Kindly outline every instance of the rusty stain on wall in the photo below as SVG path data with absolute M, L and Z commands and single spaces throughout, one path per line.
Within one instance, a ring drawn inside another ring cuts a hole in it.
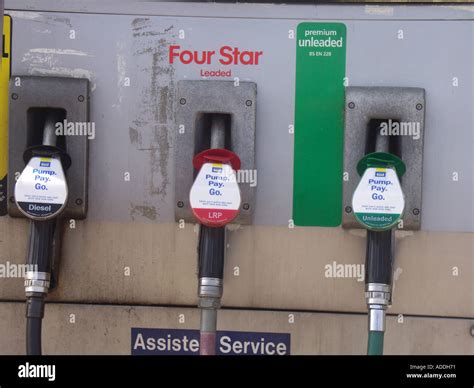
M 130 142 L 136 146 L 138 150 L 149 153 L 151 171 L 147 176 L 145 184 L 149 195 L 164 197 L 170 184 L 169 172 L 171 160 L 170 150 L 172 146 L 173 128 L 173 107 L 172 103 L 174 91 L 173 84 L 174 70 L 166 60 L 168 47 L 170 43 L 164 36 L 170 36 L 169 33 L 174 27 L 168 24 L 163 28 L 152 23 L 149 18 L 134 18 L 131 24 L 132 30 L 132 51 L 134 56 L 138 57 L 137 64 L 137 70 L 140 74 L 141 83 L 140 106 L 137 116 L 131 121 L 134 125 L 129 128 L 129 134 Z M 175 34 L 171 33 L 171 39 L 175 38 Z
M 133 220 L 135 220 L 135 216 L 141 216 L 146 218 L 150 220 L 156 220 L 157 218 L 157 212 L 155 206 L 136 205 L 132 203 L 131 204 L 131 210 L 130 214 L 131 214 Z
M 139 142 L 139 135 L 140 137 L 138 130 L 135 128 L 130 127 L 129 130 L 129 134 L 130 142 L 133 144 L 135 144 Z

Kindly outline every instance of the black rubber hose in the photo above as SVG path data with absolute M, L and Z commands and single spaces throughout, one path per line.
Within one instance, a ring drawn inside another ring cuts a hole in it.
M 390 285 L 392 284 L 392 269 L 393 265 L 392 236 L 393 232 L 392 230 L 376 232 L 367 230 L 367 245 L 365 271 L 365 283 L 378 283 Z
M 41 319 L 31 318 L 27 318 L 27 355 L 41 355 L 41 350 L 42 346 L 41 343 L 42 321 Z
M 51 274 L 53 255 L 54 234 L 56 226 L 57 220 L 38 221 L 32 220 L 30 224 L 29 244 L 27 258 L 28 270 L 35 272 L 43 272 Z M 42 320 L 44 316 L 44 299 L 45 295 L 41 293 L 27 293 L 27 307 L 26 312 L 27 324 L 26 333 L 27 355 L 41 355 L 41 344 Z
M 42 321 L 44 314 L 44 297 L 40 294 L 35 295 L 27 297 L 27 307 L 26 316 L 27 320 L 26 339 L 26 347 L 27 355 L 41 355 L 42 351 L 41 341 L 42 325 Z
M 223 279 L 225 247 L 225 227 L 209 227 L 201 224 L 200 228 L 198 252 L 199 268 L 199 278 L 203 278 L 203 277 Z

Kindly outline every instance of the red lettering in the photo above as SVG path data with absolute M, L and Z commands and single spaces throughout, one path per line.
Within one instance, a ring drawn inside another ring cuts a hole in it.
M 263 55 L 263 51 L 240 51 L 238 47 L 234 48 L 230 46 L 223 46 L 220 50 L 220 54 L 222 58 L 218 61 L 223 65 L 228 65 L 232 64 L 236 65 L 240 64 L 245 65 L 255 65 L 259 64 L 259 58 Z
M 169 48 L 169 63 L 172 64 L 173 64 L 175 55 L 176 56 L 179 56 L 179 53 L 175 53 L 175 50 L 179 50 L 180 48 L 180 46 L 178 45 L 171 45 Z
M 179 57 L 181 62 L 184 64 L 188 64 L 192 62 L 193 60 L 193 55 L 190 51 L 186 50 L 182 52 L 181 52 Z
M 230 65 L 232 62 L 232 55 L 230 52 L 232 51 L 232 47 L 228 46 L 222 46 L 220 50 L 220 56 L 227 59 L 222 59 L 222 58 L 218 61 L 223 65 Z
M 211 64 L 213 55 L 215 54 L 215 51 L 193 51 L 185 50 L 181 52 L 179 45 L 173 45 L 169 47 L 169 63 L 172 64 L 174 63 L 174 58 L 177 57 L 181 63 L 186 64 L 194 63 L 199 64 Z
M 263 54 L 263 51 L 240 51 L 238 47 L 222 46 L 219 51 L 220 58 L 218 62 L 222 65 L 236 65 L 240 64 L 245 65 L 258 65 L 260 58 Z M 211 64 L 216 51 L 192 51 L 188 50 L 180 51 L 181 45 L 171 45 L 169 48 L 169 63 L 173 64 L 176 57 L 182 64 L 189 64 L 193 63 L 201 65 L 204 64 Z
M 249 65 L 253 64 L 253 52 L 245 51 L 241 53 L 240 59 L 242 64 L 245 65 Z
M 196 64 L 210 64 L 212 56 L 215 54 L 215 51 L 205 51 L 201 52 L 201 56 L 199 59 L 199 52 L 195 51 L 194 52 L 194 60 Z
M 253 64 L 258 65 L 259 63 L 260 56 L 264 55 L 263 54 L 263 51 L 257 51 L 253 53 L 255 54 L 255 60 Z

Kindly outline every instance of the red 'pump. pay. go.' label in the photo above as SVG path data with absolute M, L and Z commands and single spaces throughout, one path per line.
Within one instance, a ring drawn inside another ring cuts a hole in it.
M 217 227 L 225 225 L 233 220 L 238 214 L 241 202 L 240 190 L 236 178 L 236 174 L 231 165 L 218 163 L 204 163 L 201 168 L 195 180 L 190 192 L 190 204 L 193 212 L 197 219 L 204 225 Z

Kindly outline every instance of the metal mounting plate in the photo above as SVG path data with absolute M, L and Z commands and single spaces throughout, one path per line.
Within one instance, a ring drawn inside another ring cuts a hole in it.
M 187 222 L 196 222 L 189 204 L 189 194 L 194 178 L 194 171 L 192 163 L 193 157 L 200 150 L 198 144 L 201 134 L 197 124 L 198 115 L 208 113 L 223 113 L 231 115 L 230 134 L 231 150 L 241 158 L 241 172 L 250 172 L 255 173 L 255 139 L 256 117 L 256 99 L 257 87 L 255 82 L 241 82 L 236 87 L 233 81 L 205 80 L 184 80 L 178 82 L 176 101 L 177 106 L 176 125 L 175 178 L 175 219 Z M 240 182 L 240 186 L 242 201 L 240 213 L 233 223 L 251 224 L 255 200 L 255 188 L 247 182 Z
M 368 124 L 371 119 L 390 119 L 406 123 L 419 123 L 419 137 L 407 135 L 400 136 L 402 158 L 406 165 L 407 169 L 401 180 L 402 189 L 405 195 L 406 204 L 403 219 L 403 230 L 418 230 L 421 226 L 422 178 L 425 102 L 425 90 L 420 88 L 396 87 L 346 87 L 345 116 L 344 167 L 344 172 L 347 179 L 343 179 L 343 228 L 363 228 L 356 220 L 351 209 L 352 196 L 360 178 L 356 170 L 357 163 L 365 155 L 366 133 Z
M 53 77 L 13 76 L 10 81 L 9 110 L 9 159 L 8 182 L 8 212 L 10 216 L 23 217 L 14 201 L 15 175 L 23 170 L 25 166 L 23 155 L 27 142 L 27 117 L 29 108 L 60 108 L 66 111 L 67 122 L 84 123 L 89 123 L 89 94 L 88 79 Z M 88 137 L 81 135 L 67 136 L 66 141 L 68 153 L 71 157 L 72 163 L 66 174 L 69 194 L 66 207 L 61 216 L 69 218 L 82 219 L 86 217 L 88 199 L 87 192 L 88 180 L 87 176 L 88 162 Z

